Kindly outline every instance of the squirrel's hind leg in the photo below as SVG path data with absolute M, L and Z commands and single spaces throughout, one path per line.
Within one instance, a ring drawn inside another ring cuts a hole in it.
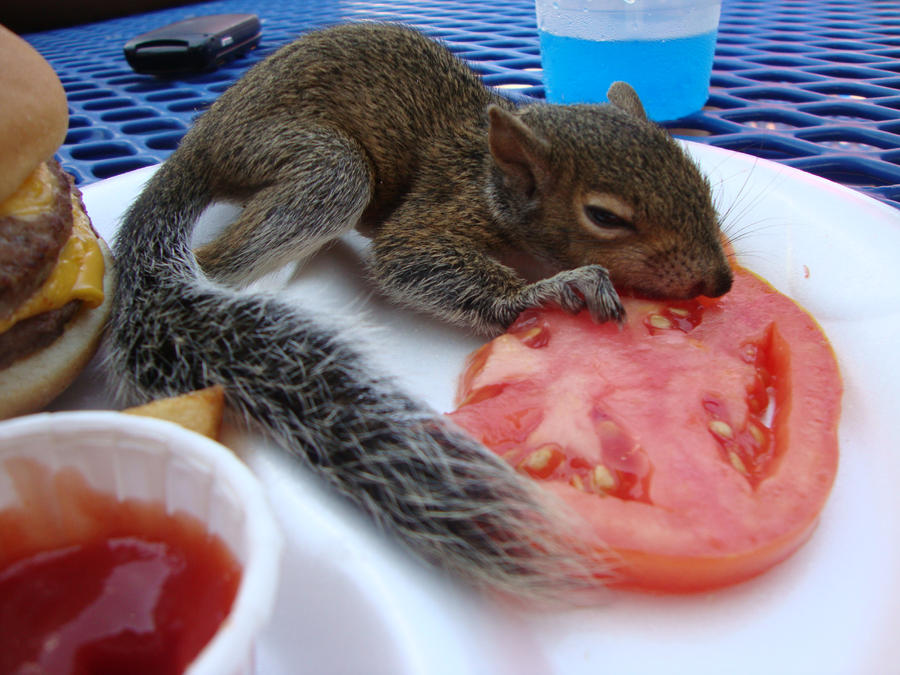
M 242 213 L 215 240 L 195 250 L 197 259 L 205 273 L 215 280 L 233 284 L 251 281 L 288 263 L 305 259 L 325 244 L 355 227 L 372 196 L 372 170 L 361 148 L 352 140 L 331 130 L 303 130 L 290 150 L 290 161 L 272 171 L 272 182 L 259 189 L 246 201 Z M 286 155 L 281 143 L 279 155 Z

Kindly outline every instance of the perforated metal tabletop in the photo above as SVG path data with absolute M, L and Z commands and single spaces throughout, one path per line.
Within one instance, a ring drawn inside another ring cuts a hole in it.
M 479 0 L 379 1 L 310 0 L 302 3 L 289 0 L 219 0 L 24 36 L 47 58 L 60 75 L 68 95 L 71 116 L 69 133 L 59 155 L 64 165 L 82 185 L 162 161 L 172 152 L 195 116 L 254 63 L 308 29 L 348 20 L 392 20 L 414 25 L 444 40 L 491 84 L 521 95 L 542 98 L 541 67 L 532 0 L 505 0 L 490 4 Z M 851 187 L 900 208 L 900 2 L 896 0 L 724 0 L 709 101 L 704 111 L 667 125 L 676 135 L 791 165 Z M 128 38 L 177 20 L 205 14 L 253 12 L 263 21 L 263 39 L 258 49 L 210 74 L 179 80 L 163 80 L 132 72 L 121 51 Z

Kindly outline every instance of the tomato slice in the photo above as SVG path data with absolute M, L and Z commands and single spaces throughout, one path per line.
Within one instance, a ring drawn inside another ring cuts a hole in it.
M 621 586 L 676 591 L 708 589 L 748 579 L 785 559 L 811 535 L 832 486 L 838 463 L 837 433 L 842 385 L 834 353 L 820 328 L 806 312 L 749 271 L 737 269 L 732 291 L 720 299 L 668 302 L 626 299 L 628 322 L 623 326 L 594 324 L 585 313 L 573 317 L 556 309 L 528 310 L 504 334 L 473 353 L 461 378 L 454 421 L 522 471 L 561 497 L 585 522 L 584 537 L 598 547 L 610 548 L 621 562 L 616 581 Z

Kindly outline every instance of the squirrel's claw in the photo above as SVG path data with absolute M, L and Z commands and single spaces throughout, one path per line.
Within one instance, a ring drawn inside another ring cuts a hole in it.
M 614 320 L 621 326 L 625 322 L 626 318 L 625 310 L 617 294 L 614 292 L 611 294 L 603 294 L 592 299 L 586 299 L 587 308 L 594 322 L 599 323 Z
M 531 288 L 534 300 L 533 305 L 556 304 L 565 311 L 574 314 L 586 308 L 592 319 L 599 323 L 614 320 L 621 324 L 625 319 L 625 310 L 605 268 L 599 265 L 589 265 L 563 271 L 549 278 L 534 283 Z

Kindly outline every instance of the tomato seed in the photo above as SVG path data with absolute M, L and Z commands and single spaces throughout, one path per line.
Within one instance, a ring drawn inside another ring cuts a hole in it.
M 729 460 L 731 464 L 736 470 L 745 475 L 749 474 L 748 473 L 746 466 L 737 453 L 733 451 L 729 453 Z
M 748 431 L 759 448 L 765 448 L 767 445 L 768 438 L 765 432 L 759 425 L 752 423 L 748 424 Z
M 530 348 L 536 349 L 544 347 L 549 344 L 550 334 L 546 328 L 541 326 L 532 328 L 518 338 L 526 346 Z
M 684 333 L 688 333 L 701 323 L 704 308 L 700 303 L 695 303 L 689 307 L 681 306 L 672 306 L 665 308 L 662 312 L 664 318 L 668 318 L 672 324 L 672 328 L 676 328 Z
M 542 469 L 546 467 L 552 457 L 552 449 L 545 446 L 533 452 L 526 458 L 525 462 L 528 467 L 535 469 Z
M 558 445 L 552 444 L 547 444 L 530 453 L 520 464 L 518 467 L 533 477 L 545 479 L 549 477 L 553 472 L 563 461 L 565 457 Z
M 734 432 L 731 426 L 727 423 L 721 420 L 713 420 L 709 422 L 708 428 L 717 437 L 730 440 L 734 438 Z
M 608 492 L 612 490 L 616 487 L 616 481 L 612 474 L 606 466 L 600 464 L 595 466 L 589 476 L 590 485 L 593 490 L 597 492 Z
M 665 330 L 671 329 L 673 326 L 672 322 L 667 318 L 660 314 L 652 314 L 647 317 L 648 324 L 652 329 Z

